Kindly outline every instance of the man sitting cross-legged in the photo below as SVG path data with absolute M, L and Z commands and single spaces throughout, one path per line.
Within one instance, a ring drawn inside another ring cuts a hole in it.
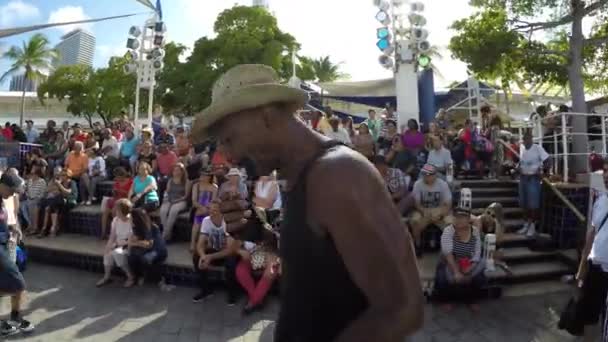
M 236 293 L 238 290 L 238 284 L 235 275 L 238 248 L 232 238 L 230 238 L 226 230 L 226 225 L 224 218 L 219 209 L 219 202 L 215 201 L 211 203 L 209 215 L 203 219 L 201 226 L 196 250 L 193 256 L 194 267 L 199 276 L 200 293 L 193 297 L 193 302 L 199 302 L 213 294 L 214 290 L 208 280 L 208 273 L 211 266 L 225 266 L 225 270 L 226 288 L 228 292 L 227 303 L 233 306 L 236 302 Z
M 450 215 L 452 204 L 452 195 L 448 184 L 443 180 L 437 177 L 436 173 L 436 169 L 433 165 L 427 164 L 421 169 L 422 179 L 417 180 L 414 185 L 412 193 L 414 200 L 416 210 L 411 214 L 409 222 L 414 235 L 417 254 L 421 253 L 421 237 L 424 230 L 432 224 L 441 229 L 452 222 L 452 218 Z

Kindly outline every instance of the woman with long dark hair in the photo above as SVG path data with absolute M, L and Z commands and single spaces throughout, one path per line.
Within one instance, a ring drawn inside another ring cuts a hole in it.
M 145 278 L 158 283 L 161 288 L 164 284 L 164 278 L 162 274 L 162 266 L 168 255 L 165 243 L 161 236 L 159 228 L 151 221 L 146 211 L 140 208 L 132 209 L 131 215 L 132 227 L 132 235 L 130 236 L 128 244 L 129 248 L 129 266 L 134 277 L 140 286 L 144 284 Z

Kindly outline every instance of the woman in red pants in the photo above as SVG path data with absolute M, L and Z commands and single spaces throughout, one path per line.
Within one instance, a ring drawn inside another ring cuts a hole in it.
M 280 261 L 277 255 L 277 241 L 273 234 L 269 232 L 265 232 L 265 240 L 257 244 L 250 242 L 244 242 L 242 248 L 239 252 L 241 259 L 236 268 L 236 278 L 248 295 L 248 301 L 246 305 L 243 309 L 243 314 L 249 314 L 259 309 L 263 305 L 265 297 L 271 288 L 275 280 L 280 275 Z M 256 284 L 253 274 L 262 274 Z

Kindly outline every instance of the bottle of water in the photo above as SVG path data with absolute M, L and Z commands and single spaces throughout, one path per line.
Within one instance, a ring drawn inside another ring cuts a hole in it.
M 453 163 L 450 162 L 447 167 L 446 174 L 446 179 L 448 183 L 452 183 L 454 180 L 454 174 Z

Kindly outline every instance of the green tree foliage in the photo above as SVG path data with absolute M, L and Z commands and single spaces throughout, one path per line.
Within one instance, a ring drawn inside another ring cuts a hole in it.
M 34 82 L 42 80 L 46 77 L 45 74 L 49 72 L 52 68 L 51 66 L 53 59 L 57 58 L 57 53 L 54 49 L 50 48 L 49 41 L 43 34 L 34 34 L 28 41 L 24 41 L 21 47 L 17 46 L 11 47 L 8 51 L 4 53 L 3 57 L 12 61 L 12 65 L 0 78 L 0 83 L 4 82 L 9 77 L 23 72 L 26 80 Z M 26 91 L 25 86 L 22 92 L 20 119 L 20 125 L 23 126 L 25 106 L 25 95 Z
M 61 66 L 43 83 L 38 88 L 38 97 L 42 103 L 47 98 L 56 98 L 62 101 L 68 101 L 67 110 L 75 116 L 83 117 L 92 125 L 94 116 L 99 116 L 106 124 L 113 118 L 119 115 L 132 102 L 135 88 L 135 76 L 123 73 L 123 67 L 128 61 L 123 57 L 112 57 L 109 62 L 108 67 L 96 70 L 84 65 L 77 65 Z

